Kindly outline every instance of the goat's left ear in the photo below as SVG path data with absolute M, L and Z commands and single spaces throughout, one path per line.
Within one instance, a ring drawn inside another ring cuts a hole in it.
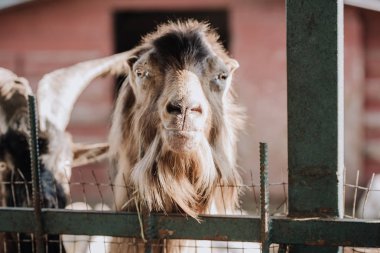
M 226 61 L 227 68 L 228 66 L 229 71 L 231 74 L 240 66 L 237 60 L 230 58 Z

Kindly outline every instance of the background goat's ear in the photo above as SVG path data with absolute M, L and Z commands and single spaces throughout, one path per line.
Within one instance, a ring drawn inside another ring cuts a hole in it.
M 115 76 L 125 74 L 127 73 L 126 61 L 132 54 L 131 50 L 126 52 L 99 59 L 96 59 L 79 63 L 70 67 L 59 69 L 47 74 L 41 79 L 38 86 L 37 95 L 40 120 L 40 127 L 43 132 L 49 123 L 57 129 L 63 131 L 65 130 L 70 119 L 72 109 L 78 97 L 91 81 L 98 77 L 102 76 L 111 75 Z
M 108 155 L 109 145 L 108 143 L 86 144 L 83 144 L 75 143 L 72 145 L 73 155 L 73 167 L 86 165 L 108 159 Z
M 226 64 L 229 69 L 230 73 L 232 73 L 240 66 L 237 60 L 231 58 L 227 60 Z

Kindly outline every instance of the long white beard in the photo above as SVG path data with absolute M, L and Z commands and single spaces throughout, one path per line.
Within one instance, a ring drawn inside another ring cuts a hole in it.
M 162 145 L 162 141 L 160 135 L 156 137 L 145 153 L 142 159 L 133 167 L 131 175 L 131 182 L 135 187 L 138 197 L 150 210 L 170 212 L 178 206 L 186 213 L 192 217 L 196 218 L 198 214 L 204 212 L 210 207 L 210 203 L 219 179 L 218 173 L 213 159 L 212 150 L 206 138 L 202 137 L 198 148 L 191 152 L 185 153 L 176 153 Z

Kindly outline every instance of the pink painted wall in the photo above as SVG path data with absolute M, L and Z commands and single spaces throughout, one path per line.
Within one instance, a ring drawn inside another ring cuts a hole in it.
M 364 116 L 365 138 L 365 146 L 364 150 L 365 158 L 365 167 L 367 174 L 367 178 L 369 178 L 372 172 L 380 173 L 380 25 L 380 12 L 366 11 L 363 16 L 363 21 L 365 24 L 365 29 L 364 42 L 366 50 L 365 51 L 365 111 Z

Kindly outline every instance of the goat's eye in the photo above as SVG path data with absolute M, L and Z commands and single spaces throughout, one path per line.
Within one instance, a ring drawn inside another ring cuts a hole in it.
M 135 72 L 136 76 L 141 79 L 144 78 L 148 78 L 150 74 L 149 71 L 141 70 L 137 69 Z
M 225 89 L 226 85 L 226 81 L 228 77 L 228 73 L 224 72 L 221 72 L 215 76 L 214 77 L 211 81 L 211 89 L 214 91 L 221 91 Z
M 217 79 L 223 81 L 224 81 L 228 78 L 228 74 L 226 73 L 221 73 L 217 75 Z
M 144 75 L 144 71 L 137 69 L 135 72 L 137 77 L 142 78 Z

